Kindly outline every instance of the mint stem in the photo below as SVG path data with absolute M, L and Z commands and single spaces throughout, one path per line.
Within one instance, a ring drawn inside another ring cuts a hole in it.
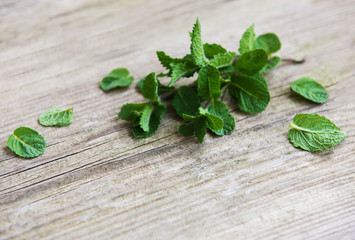
M 300 64 L 305 62 L 307 60 L 304 58 L 300 59 L 294 58 L 281 58 L 282 62 L 288 62 L 296 64 Z

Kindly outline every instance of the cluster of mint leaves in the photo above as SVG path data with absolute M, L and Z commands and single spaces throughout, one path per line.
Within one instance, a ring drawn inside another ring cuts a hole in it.
M 190 35 L 191 39 L 190 53 L 182 58 L 174 58 L 161 51 L 157 52 L 158 59 L 167 72 L 158 74 L 151 73 L 139 81 L 138 86 L 142 94 L 148 101 L 144 103 L 130 103 L 123 105 L 118 115 L 121 119 L 130 121 L 132 133 L 136 137 L 150 137 L 158 128 L 162 117 L 166 112 L 167 106 L 163 100 L 171 98 L 171 104 L 179 115 L 185 121 L 179 128 L 179 132 L 185 136 L 195 135 L 199 142 L 203 142 L 208 128 L 213 133 L 219 136 L 229 134 L 235 129 L 235 121 L 222 99 L 223 94 L 228 91 L 231 96 L 237 100 L 237 104 L 240 109 L 248 113 L 260 113 L 266 108 L 270 100 L 270 96 L 267 84 L 263 74 L 277 66 L 281 59 L 272 55 L 281 48 L 281 42 L 275 34 L 271 33 L 256 36 L 254 32 L 254 26 L 249 27 L 243 35 L 240 41 L 239 54 L 227 50 L 220 45 L 216 44 L 203 43 L 201 37 L 201 26 L 198 18 Z M 187 86 L 183 86 L 176 90 L 173 86 L 179 79 L 191 77 L 198 73 L 197 80 Z M 128 82 L 123 79 L 128 79 L 129 72 L 117 81 L 111 78 L 109 85 L 113 86 L 122 85 L 120 82 Z M 166 86 L 160 83 L 159 78 L 170 77 L 170 83 Z M 104 86 L 109 75 L 101 83 L 102 90 L 107 90 Z M 117 69 L 113 71 L 124 71 Z
M 134 136 L 144 138 L 149 137 L 156 132 L 167 109 L 166 102 L 170 100 L 171 105 L 185 122 L 179 126 L 180 135 L 189 136 L 195 135 L 201 144 L 204 140 L 207 130 L 219 136 L 230 134 L 235 128 L 235 120 L 222 100 L 224 95 L 228 91 L 231 97 L 235 99 L 239 109 L 248 113 L 255 114 L 264 111 L 270 100 L 270 95 L 264 74 L 274 68 L 282 61 L 280 57 L 272 55 L 281 49 L 281 43 L 277 35 L 273 33 L 268 33 L 257 36 L 254 31 L 254 25 L 250 26 L 244 33 L 240 41 L 239 53 L 228 51 L 219 44 L 203 43 L 201 37 L 201 26 L 198 18 L 190 34 L 191 40 L 190 53 L 182 58 L 174 58 L 161 51 L 157 52 L 158 59 L 167 72 L 157 74 L 152 72 L 138 82 L 138 88 L 142 94 L 148 101 L 144 103 L 128 103 L 123 105 L 118 115 L 121 119 L 131 122 L 131 131 Z M 311 152 L 328 149 L 342 141 L 346 134 L 338 128 L 330 121 L 324 117 L 316 114 L 297 114 L 290 124 L 289 139 L 294 146 Z M 328 94 L 325 88 L 311 78 L 301 78 L 292 84 L 291 89 L 298 94 L 311 101 L 318 103 L 327 102 Z M 133 78 L 125 68 L 118 68 L 109 73 L 101 82 L 101 87 L 105 92 L 118 87 L 127 87 L 133 82 Z M 197 80 L 186 86 L 182 86 L 177 89 L 173 86 L 179 79 L 192 77 L 197 73 Z M 158 80 L 163 77 L 170 77 L 170 83 L 166 86 Z M 301 63 L 305 60 L 290 60 L 295 63 Z

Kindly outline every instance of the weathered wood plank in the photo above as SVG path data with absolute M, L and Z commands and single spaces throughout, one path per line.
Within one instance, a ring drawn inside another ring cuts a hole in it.
M 351 239 L 355 236 L 354 172 L 355 90 L 355 29 L 351 27 L 355 19 L 355 6 L 352 0 L 344 1 L 218 1 L 159 1 L 98 1 L 93 0 L 69 1 L 33 1 L 8 0 L 0 2 L 0 111 L 1 117 L 0 146 L 0 239 L 107 239 L 114 238 L 137 239 L 178 239 L 182 238 L 223 239 Z M 183 56 L 189 49 L 188 32 L 197 16 L 201 19 L 203 39 L 207 42 L 217 42 L 236 52 L 241 33 L 251 24 L 255 23 L 257 33 L 272 31 L 279 35 L 283 43 L 281 56 L 307 57 L 305 65 L 282 65 L 267 76 L 272 99 L 266 111 L 256 115 L 248 115 L 237 110 L 233 101 L 226 98 L 236 120 L 236 130 L 232 135 L 219 138 L 208 135 L 204 144 L 198 144 L 195 139 L 180 136 L 177 131 L 179 123 L 172 109 L 169 110 L 156 134 L 149 139 L 135 139 L 131 136 L 128 124 L 117 118 L 118 111 L 125 102 L 143 101 L 134 87 L 105 93 L 99 89 L 99 80 L 115 67 L 128 67 L 136 81 L 150 72 L 162 70 L 154 52 L 161 49 L 174 56 Z M 294 148 L 287 140 L 288 124 L 295 114 L 303 112 L 316 112 L 328 117 L 349 134 L 341 144 L 326 152 L 312 154 Z M 43 156 L 30 160 L 20 159 L 5 147 L 7 138 L 18 126 L 28 126 L 37 130 L 46 138 L 48 146 Z M 330 96 L 329 101 L 323 105 L 311 104 L 290 92 L 290 83 L 302 76 L 311 76 L 327 87 Z M 65 128 L 44 128 L 37 123 L 38 114 L 53 106 L 74 106 L 74 122 Z

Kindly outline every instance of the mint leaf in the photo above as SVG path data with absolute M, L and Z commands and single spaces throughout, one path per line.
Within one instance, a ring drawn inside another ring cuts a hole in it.
M 258 48 L 264 49 L 268 54 L 269 55 L 278 51 L 281 47 L 281 43 L 278 37 L 273 33 L 265 33 L 267 34 L 260 35 L 256 38 L 255 43 L 255 47 Z
M 232 64 L 234 56 L 236 56 L 237 55 L 233 52 L 226 52 L 224 53 L 219 53 L 215 55 L 214 56 L 210 61 L 210 65 L 211 65 L 217 68 L 220 68 L 228 66 Z
M 198 96 L 196 92 L 191 88 L 185 86 L 181 86 L 183 87 L 180 87 L 176 94 L 175 94 L 171 104 L 174 108 L 179 116 L 183 117 L 183 114 L 194 115 L 197 113 L 198 109 L 200 106 L 200 101 Z
M 263 69 L 267 64 L 268 60 L 268 56 L 266 52 L 262 49 L 255 49 L 257 50 L 252 50 L 245 53 L 240 56 L 237 61 L 235 65 L 236 71 L 244 73 L 250 75 L 257 73 Z
M 161 118 L 166 112 L 166 104 L 159 102 L 150 102 L 138 104 L 134 104 L 130 103 L 123 105 L 118 115 L 122 119 L 127 121 L 131 121 L 131 131 L 135 137 L 145 138 L 150 136 L 155 133 L 158 128 L 160 124 Z
M 139 124 L 141 128 L 144 132 L 149 132 L 150 128 L 150 118 L 153 111 L 154 110 L 154 106 L 151 104 L 146 104 L 142 112 L 141 117 L 139 123 Z
M 171 63 L 172 70 L 171 75 L 171 80 L 169 84 L 169 86 L 170 86 L 179 80 L 180 78 L 185 77 L 191 77 L 198 69 L 198 67 L 191 61 L 185 59 L 183 62 L 179 63 Z
M 261 72 L 265 73 L 271 70 L 277 66 L 281 61 L 281 58 L 277 56 L 272 57 L 270 60 L 269 60 L 267 64 L 261 71 Z
M 60 127 L 69 125 L 72 122 L 73 118 L 73 108 L 71 107 L 67 109 L 63 109 L 56 107 L 54 107 L 49 110 L 43 113 L 39 116 L 39 123 L 44 126 L 58 126 Z
M 204 52 L 206 57 L 210 59 L 212 59 L 215 55 L 228 52 L 227 51 L 227 50 L 220 45 L 218 44 L 212 43 L 214 44 L 204 43 L 203 46 Z
M 134 121 L 134 120 L 143 110 L 148 103 L 142 103 L 138 104 L 132 103 L 127 103 L 122 106 L 120 111 L 118 115 L 121 119 L 128 121 Z
M 270 100 L 270 96 L 266 82 L 264 78 L 261 74 L 259 74 L 252 76 L 242 76 L 244 75 L 232 77 L 231 84 L 232 84 L 229 89 L 230 95 L 237 100 L 237 104 L 240 109 L 246 112 L 251 113 L 258 113 L 263 111 L 267 106 Z
M 20 157 L 29 158 L 31 158 L 36 157 L 40 155 L 45 151 L 46 145 L 45 139 L 36 131 L 30 128 L 26 127 L 20 127 L 15 130 L 13 134 L 9 136 L 7 143 L 7 146 Z
M 171 91 L 175 89 L 175 87 L 171 87 L 161 84 L 161 83 L 157 78 L 158 88 L 158 94 L 159 96 L 167 92 Z M 139 91 L 142 92 L 142 90 L 143 82 L 145 78 L 143 78 L 139 80 L 137 84 Z M 162 75 L 160 74 L 158 75 L 155 76 L 158 77 Z
M 198 114 L 197 116 L 193 116 L 184 114 L 183 115 L 184 120 L 189 121 L 191 122 L 180 125 L 179 130 L 179 131 L 182 135 L 187 136 L 195 135 L 200 143 L 202 143 L 204 139 L 206 132 L 206 128 L 208 127 L 213 130 L 218 131 L 222 129 L 224 124 L 223 125 L 223 120 L 219 117 L 209 112 L 201 107 L 198 110 Z
M 216 68 L 211 65 L 208 65 L 200 69 L 197 82 L 198 82 L 198 90 L 197 88 L 198 95 L 207 100 L 211 98 L 215 99 L 219 98 L 221 94 L 220 87 L 220 73 L 217 68 Z
M 143 79 L 142 84 L 142 90 L 141 88 L 142 94 L 143 96 L 148 99 L 155 101 L 159 99 L 158 92 L 158 83 L 154 72 L 152 72 Z
M 191 47 L 190 45 L 191 54 L 196 65 L 200 67 L 202 67 L 208 63 L 207 59 L 206 59 L 202 42 L 201 37 L 201 27 L 198 17 L 196 21 L 196 22 L 190 35 L 191 35 Z
M 328 94 L 325 88 L 320 84 L 314 80 L 310 78 L 301 78 L 292 83 L 291 88 L 292 90 L 307 99 L 317 103 L 325 103 L 328 99 Z
M 289 130 L 288 135 L 291 143 L 296 147 L 298 147 L 310 152 L 327 150 L 338 144 L 343 140 L 346 135 L 346 133 L 336 126 L 336 125 L 326 118 L 317 114 L 296 114 L 293 120 L 290 124 L 291 129 Z
M 254 25 L 252 25 L 245 31 L 240 41 L 240 45 L 239 49 L 238 49 L 241 54 L 243 54 L 254 49 L 255 49 L 255 38 L 256 36 L 254 30 Z
M 171 58 L 173 57 L 168 56 L 165 52 L 161 51 L 157 51 L 156 53 L 160 62 L 164 68 L 165 67 L 168 70 L 172 70 L 171 63 L 180 63 L 181 61 L 181 59 Z
M 101 80 L 101 87 L 104 91 L 108 91 L 115 88 L 120 87 L 126 87 L 130 85 L 133 81 L 133 77 L 131 76 L 129 76 L 129 71 L 125 68 L 119 68 L 115 69 L 111 72 L 105 77 Z
M 190 136 L 195 135 L 200 143 L 202 143 L 204 140 L 206 133 L 207 123 L 207 119 L 204 117 L 198 116 L 200 117 L 196 117 L 192 122 L 180 125 L 179 130 L 180 134 L 181 134 L 184 136 Z
M 235 121 L 234 119 L 229 112 L 228 109 L 224 103 L 218 100 L 216 100 L 212 102 L 213 103 L 209 106 L 208 110 L 210 113 L 217 116 L 223 120 L 223 128 L 219 130 L 215 130 L 209 126 L 210 130 L 217 135 L 222 136 L 222 135 L 231 134 L 235 128 Z

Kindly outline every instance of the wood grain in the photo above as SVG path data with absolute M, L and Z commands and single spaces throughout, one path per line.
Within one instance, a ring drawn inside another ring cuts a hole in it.
M 332 1 L 320 0 L 227 1 L 215 0 L 179 1 L 97 0 L 64 1 L 5 0 L 0 2 L 0 120 L 0 239 L 291 239 L 355 239 L 355 225 L 354 162 L 355 156 L 355 79 L 355 5 L 353 0 Z M 197 16 L 201 20 L 203 41 L 220 43 L 229 50 L 236 51 L 243 31 L 254 22 L 257 33 L 276 32 L 283 43 L 280 55 L 284 57 L 306 57 L 306 63 L 301 65 L 284 64 L 267 75 L 271 96 L 270 106 L 263 113 L 255 115 L 245 114 L 236 109 L 235 103 L 227 97 L 226 101 L 236 120 L 236 130 L 230 136 L 220 137 L 207 136 L 204 144 L 200 144 L 192 137 L 181 137 L 176 130 L 181 122 L 170 107 L 157 134 L 147 139 L 134 139 L 130 133 L 129 124 L 117 118 L 120 107 L 127 102 L 139 102 L 143 100 L 134 87 L 105 93 L 99 89 L 99 81 L 112 69 L 118 67 L 129 68 L 136 81 L 150 72 L 163 70 L 155 55 L 155 51 L 162 50 L 173 56 L 182 56 L 189 51 L 189 32 Z M 326 152 L 310 153 L 294 148 L 287 139 L 288 125 L 296 113 L 318 113 L 329 118 L 349 134 L 341 144 Z M 6 146 L 7 137 L 19 126 L 28 126 L 40 132 L 47 141 L 47 150 L 42 156 L 29 160 L 18 158 Z M 319 105 L 304 100 L 290 91 L 290 83 L 303 76 L 313 77 L 327 88 L 330 97 L 327 103 Z M 65 128 L 48 128 L 40 126 L 37 121 L 39 114 L 53 106 L 63 107 L 74 106 L 74 122 Z

